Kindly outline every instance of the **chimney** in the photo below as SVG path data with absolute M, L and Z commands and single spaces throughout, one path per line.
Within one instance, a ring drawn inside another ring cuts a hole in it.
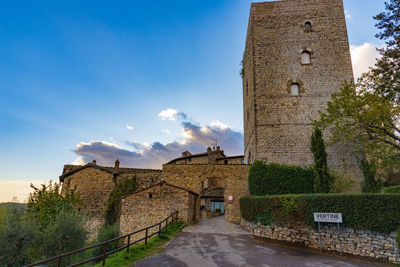
M 93 159 L 92 164 L 96 165 L 96 160 L 94 160 Z
M 115 171 L 119 172 L 119 165 L 120 163 L 118 159 L 115 161 L 115 168 L 114 166 Z

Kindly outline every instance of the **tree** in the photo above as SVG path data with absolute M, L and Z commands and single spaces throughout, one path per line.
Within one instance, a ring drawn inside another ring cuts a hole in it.
M 315 175 L 314 186 L 316 193 L 329 193 L 333 184 L 333 177 L 329 174 L 327 162 L 327 154 L 325 149 L 325 145 L 322 134 L 321 130 L 317 127 L 315 127 L 313 133 L 311 137 L 311 144 L 310 148 L 314 156 L 314 171 Z
M 362 182 L 361 183 L 361 188 L 363 193 L 380 193 L 382 189 L 383 183 L 381 179 L 376 179 L 377 173 L 377 171 L 376 166 L 374 162 L 370 162 L 366 159 L 362 159 L 360 162 L 361 169 L 364 176 L 364 178 Z

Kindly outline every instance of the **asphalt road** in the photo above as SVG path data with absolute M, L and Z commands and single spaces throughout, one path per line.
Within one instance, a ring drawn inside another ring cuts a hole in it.
M 251 237 L 248 232 L 244 231 L 234 224 L 226 223 L 222 217 L 199 221 L 200 223 L 185 228 L 183 232 L 170 242 L 164 252 L 136 263 L 135 267 L 150 267 L 154 266 L 177 267 L 191 266 L 196 267 L 213 267 L 219 266 L 223 267 L 242 266 L 290 266 L 327 267 L 331 266 L 338 267 L 346 267 L 361 266 L 363 267 L 380 266 L 375 264 L 339 257 L 329 256 L 312 252 L 310 250 L 294 248 L 268 242 Z

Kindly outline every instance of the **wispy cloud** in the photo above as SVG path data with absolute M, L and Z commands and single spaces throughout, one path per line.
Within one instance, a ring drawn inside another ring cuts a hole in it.
M 167 129 L 163 129 L 161 130 L 163 133 L 170 134 L 170 131 Z
M 172 109 L 170 109 L 164 112 L 160 112 L 159 117 L 166 120 L 177 121 L 181 122 L 181 140 L 174 141 L 166 144 L 156 141 L 149 145 L 149 144 L 128 141 L 124 143 L 129 147 L 125 148 L 115 144 L 104 141 L 81 142 L 76 147 L 75 152 L 79 157 L 74 163 L 84 164 L 90 162 L 95 159 L 98 164 L 112 166 L 117 157 L 121 163 L 121 166 L 145 168 L 161 168 L 161 165 L 175 158 L 180 156 L 182 152 L 187 150 L 193 153 L 204 152 L 208 146 L 217 142 L 228 155 L 236 155 L 243 154 L 243 133 L 233 130 L 230 126 L 218 121 L 214 121 L 209 125 L 202 125 L 188 120 L 186 114 Z
M 128 123 L 126 126 L 126 128 L 129 130 L 133 130 L 134 128 L 134 127 L 129 125 Z
M 345 15 L 347 19 L 351 19 L 352 18 L 351 14 L 347 9 L 345 12 Z

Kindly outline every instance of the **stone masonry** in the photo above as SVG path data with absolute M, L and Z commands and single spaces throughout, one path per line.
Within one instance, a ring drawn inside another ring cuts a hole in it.
M 386 234 L 378 233 L 366 230 L 355 230 L 351 228 L 341 228 L 340 240 L 343 253 L 371 258 L 375 260 L 381 260 L 396 263 L 400 263 L 400 255 L 395 241 L 396 233 Z M 265 238 L 293 243 L 299 245 L 316 249 L 320 249 L 319 231 L 304 228 L 300 229 L 291 229 L 283 227 L 273 226 L 268 226 L 252 223 L 247 221 L 242 218 L 241 225 L 246 229 L 256 236 Z M 322 250 L 340 252 L 340 248 L 336 225 L 322 227 Z
M 188 190 L 163 182 L 156 185 L 130 195 L 122 198 L 122 202 L 120 220 L 120 228 L 121 234 L 126 234 L 146 227 L 157 223 L 164 219 L 176 211 L 179 211 L 178 220 L 189 223 L 195 220 L 195 216 L 194 212 L 196 203 L 198 200 L 198 195 Z M 150 233 L 156 232 L 159 229 L 156 227 L 151 229 Z M 137 239 L 143 236 L 142 235 L 135 235 L 136 240 Z
M 239 202 L 240 198 L 249 193 L 248 184 L 248 176 L 250 165 L 216 165 L 200 164 L 198 165 L 163 165 L 162 180 L 175 185 L 186 188 L 198 194 L 200 194 L 203 189 L 203 181 L 212 178 L 216 181 L 219 181 L 219 186 L 224 187 L 225 209 L 225 217 L 227 221 L 234 222 L 239 224 L 241 220 Z M 200 214 L 200 202 L 196 202 L 196 218 L 199 218 Z M 231 204 L 227 200 L 227 196 L 231 195 L 235 198 Z
M 313 127 L 310 121 L 319 119 L 319 111 L 324 111 L 331 95 L 339 90 L 345 81 L 353 81 L 353 75 L 347 33 L 344 10 L 342 0 L 284 0 L 275 2 L 252 3 L 251 8 L 245 50 L 243 56 L 243 82 L 245 162 L 252 163 L 255 159 L 271 162 L 308 166 L 313 164 L 313 156 L 309 148 Z M 356 161 L 353 146 L 338 144 L 328 147 L 328 163 L 331 170 L 343 175 L 349 175 L 356 181 L 353 191 L 359 190 L 359 185 L 362 175 Z M 325 140 L 329 136 L 329 132 L 325 132 Z

